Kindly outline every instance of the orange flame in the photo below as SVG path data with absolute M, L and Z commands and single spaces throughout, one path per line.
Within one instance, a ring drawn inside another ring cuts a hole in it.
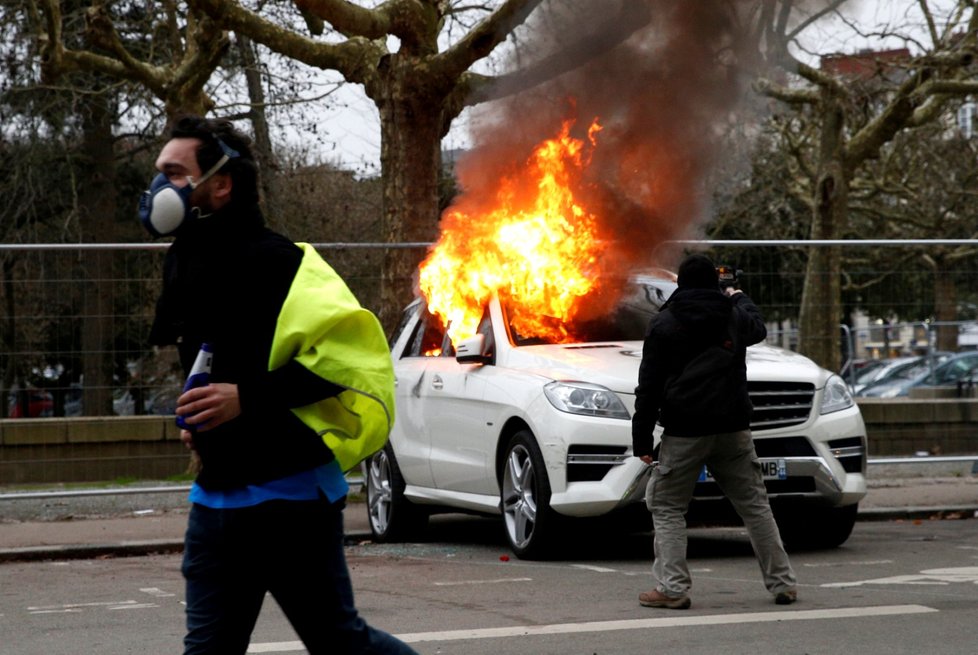
M 443 218 L 443 230 L 438 242 L 421 266 L 419 282 L 430 311 L 447 326 L 453 345 L 475 334 L 486 303 L 494 293 L 507 301 L 511 326 L 523 337 L 538 337 L 557 343 L 569 340 L 564 324 L 572 321 L 584 297 L 597 286 L 597 276 L 593 274 L 601 249 L 596 218 L 575 197 L 574 189 L 578 187 L 601 128 L 596 119 L 588 129 L 588 143 L 570 136 L 573 121 L 564 121 L 559 135 L 538 145 L 521 172 L 503 177 L 489 207 L 480 207 L 480 200 L 464 196 Z

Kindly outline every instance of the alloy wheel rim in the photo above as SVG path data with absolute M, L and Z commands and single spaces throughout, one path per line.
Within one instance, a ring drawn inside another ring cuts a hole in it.
M 517 445 L 509 452 L 503 474 L 503 490 L 502 499 L 504 520 L 510 541 L 516 549 L 524 548 L 531 542 L 535 526 L 537 513 L 537 504 L 534 492 L 535 473 L 529 451 L 522 445 Z
M 371 526 L 377 534 L 384 534 L 389 527 L 392 501 L 391 470 L 390 460 L 384 451 L 380 451 L 370 459 L 368 470 L 367 491 L 367 499 Z

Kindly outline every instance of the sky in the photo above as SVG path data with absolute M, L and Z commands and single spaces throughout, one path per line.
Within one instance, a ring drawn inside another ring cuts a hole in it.
M 881 37 L 888 27 L 903 30 L 908 25 L 923 36 L 925 32 L 923 19 L 916 0 L 851 0 L 840 10 L 844 19 L 825 20 L 806 31 L 800 50 L 795 54 L 810 63 L 817 63 L 817 55 L 831 53 L 852 53 L 864 48 L 880 49 L 904 47 L 917 48 L 900 39 Z M 323 143 L 322 159 L 365 176 L 379 175 L 380 131 L 379 117 L 376 108 L 357 85 L 348 85 L 337 93 L 338 107 L 328 110 L 327 120 L 322 123 L 325 133 L 318 136 Z M 464 112 L 454 123 L 443 143 L 444 150 L 463 149 L 470 145 L 473 118 L 470 112 Z M 860 26 L 871 38 L 866 38 L 854 33 L 847 21 Z M 932 4 L 943 7 L 953 6 L 953 0 L 932 0 Z

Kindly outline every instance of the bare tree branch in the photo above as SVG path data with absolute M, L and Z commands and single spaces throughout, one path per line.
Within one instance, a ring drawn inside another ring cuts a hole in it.
M 817 104 L 820 99 L 819 93 L 813 89 L 790 89 L 766 79 L 760 78 L 754 84 L 754 89 L 759 93 L 771 98 L 776 99 L 791 105 Z
M 636 32 L 647 26 L 651 18 L 648 3 L 644 2 L 623 3 L 621 14 L 609 18 L 596 26 L 591 35 L 581 37 L 580 41 L 569 44 L 552 55 L 525 67 L 513 73 L 492 77 L 469 74 L 464 80 L 465 86 L 458 89 L 458 96 L 465 105 L 472 105 L 489 100 L 493 100 L 524 91 L 555 77 L 575 69 L 618 46 Z M 627 25 L 627 28 L 611 29 L 611 26 Z

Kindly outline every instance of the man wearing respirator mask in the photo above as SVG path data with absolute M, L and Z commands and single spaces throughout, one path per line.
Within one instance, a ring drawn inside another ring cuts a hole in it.
M 297 244 L 266 228 L 259 204 L 258 173 L 248 138 L 226 121 L 187 117 L 176 123 L 155 164 L 159 172 L 139 202 L 139 217 L 153 236 L 176 236 L 164 262 L 163 285 L 150 338 L 153 345 L 177 345 L 184 371 L 191 372 L 199 351 L 208 353 L 208 380 L 179 396 L 176 413 L 186 423 L 180 438 L 199 455 L 201 468 L 193 485 L 182 569 L 186 582 L 187 628 L 184 653 L 245 653 L 266 592 L 275 598 L 310 653 L 386 653 L 412 655 L 414 651 L 392 636 L 369 626 L 356 611 L 343 549 L 342 511 L 348 489 L 343 473 L 384 445 L 393 419 L 393 373 L 385 336 L 376 317 L 359 305 L 348 288 L 309 244 Z

